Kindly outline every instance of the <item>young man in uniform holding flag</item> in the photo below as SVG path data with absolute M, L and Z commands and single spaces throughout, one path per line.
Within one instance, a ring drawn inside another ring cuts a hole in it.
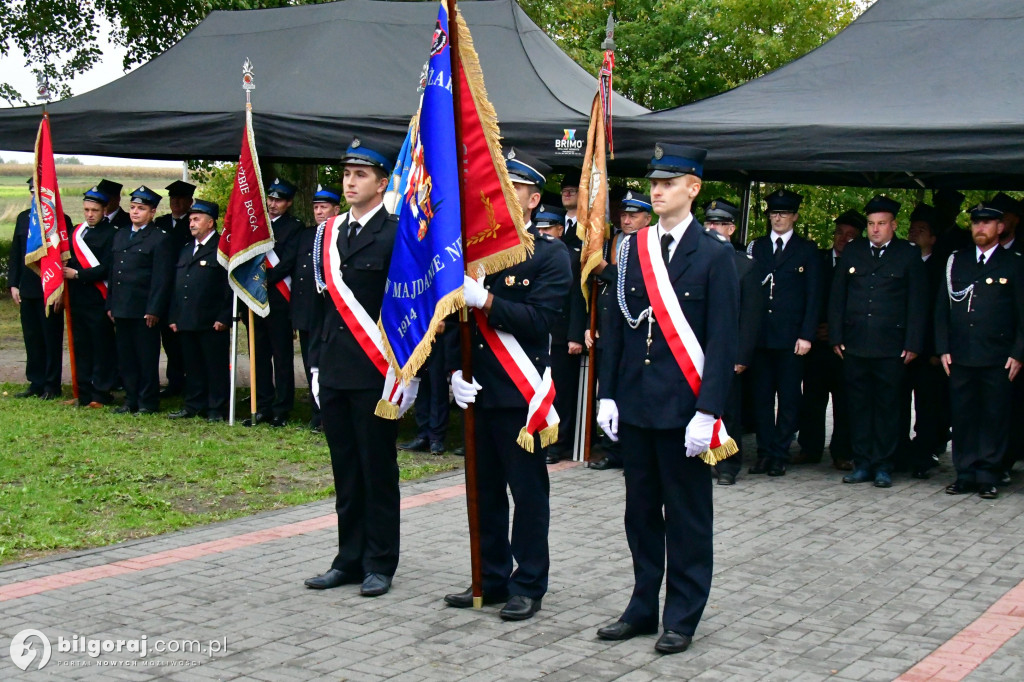
M 619 620 L 598 630 L 598 638 L 618 641 L 657 632 L 659 595 L 667 557 L 667 590 L 662 622 L 665 630 L 654 647 L 661 653 L 679 653 L 688 648 L 708 599 L 712 575 L 712 502 L 711 469 L 703 458 L 721 459 L 736 448 L 722 431 L 721 422 L 733 376 L 737 347 L 739 289 L 732 248 L 725 238 L 700 226 L 690 212 L 700 190 L 704 150 L 659 142 L 648 167 L 653 207 L 660 222 L 625 239 L 619 252 L 616 294 L 621 314 L 605 325 L 599 385 L 599 424 L 612 439 L 622 438 L 626 487 L 625 529 L 633 560 L 635 584 L 631 601 Z
M 104 217 L 104 208 L 110 198 L 94 186 L 85 193 L 83 200 L 84 222 L 75 227 L 71 235 L 71 258 L 64 268 L 64 275 L 67 282 L 75 343 L 75 354 L 79 394 L 78 405 L 96 408 L 113 403 L 111 392 L 117 381 L 114 325 L 105 312 L 113 255 L 112 249 L 116 228 Z
M 398 421 L 374 414 L 387 386 L 396 388 L 382 353 L 372 339 L 380 339 L 378 324 L 398 222 L 384 207 L 383 199 L 394 154 L 363 145 L 357 137 L 344 155 L 343 190 L 350 208 L 347 214 L 332 217 L 319 227 L 314 253 L 314 272 L 321 295 L 317 296 L 308 352 L 313 396 L 320 405 L 323 428 L 330 451 L 336 491 L 339 549 L 328 572 L 304 581 L 307 588 L 326 589 L 360 582 L 362 596 L 379 596 L 388 592 L 398 563 L 400 500 L 396 442 Z M 402 397 L 399 415 L 414 403 L 416 391 L 412 383 Z
M 467 276 L 464 283 L 464 299 L 477 321 L 473 332 L 472 383 L 463 379 L 461 369 L 452 375 L 452 388 L 457 404 L 464 409 L 470 402 L 476 403 L 479 513 L 483 603 L 506 603 L 499 613 L 504 620 L 527 620 L 539 610 L 548 585 L 549 480 L 542 448 L 557 439 L 558 417 L 553 406 L 554 393 L 550 365 L 550 334 L 568 293 L 572 276 L 567 247 L 558 239 L 540 233 L 530 222 L 549 168 L 515 149 L 507 153 L 506 167 L 517 194 L 527 228 L 534 237 L 534 252 L 526 261 L 487 276 L 482 284 Z M 444 597 L 448 605 L 462 609 L 473 605 L 472 589 Z M 515 506 L 510 543 L 507 488 L 511 490 Z

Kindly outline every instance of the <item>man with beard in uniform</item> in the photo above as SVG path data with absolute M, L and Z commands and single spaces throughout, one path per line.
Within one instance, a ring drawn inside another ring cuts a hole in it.
M 178 179 L 167 186 L 170 213 L 157 217 L 154 221 L 154 225 L 166 233 L 170 241 L 173 252 L 177 255 L 186 244 L 192 241 L 189 212 L 196 186 Z M 160 392 L 160 398 L 167 398 L 181 394 L 184 388 L 185 376 L 184 360 L 179 336 L 170 330 L 169 325 L 163 324 L 161 330 L 161 340 L 167 358 L 166 369 L 167 387 Z
M 595 354 L 595 369 L 600 366 L 600 360 L 602 349 L 600 339 L 602 329 L 616 315 L 620 314 L 615 294 L 618 249 L 625 237 L 650 225 L 652 208 L 649 196 L 628 189 L 620 200 L 619 223 L 621 229 L 605 244 L 605 258 L 594 270 L 594 275 L 599 279 L 598 296 L 597 352 Z M 623 467 L 620 443 L 609 439 L 604 446 L 604 456 L 590 464 L 590 469 L 603 470 Z M 589 328 L 585 334 L 587 349 L 595 340 L 589 338 Z
M 682 653 L 689 647 L 709 597 L 713 561 L 711 468 L 699 457 L 712 448 L 717 423 L 726 408 L 736 360 L 739 311 L 739 287 L 732 246 L 717 232 L 704 230 L 690 210 L 700 190 L 705 150 L 658 142 L 648 166 L 653 207 L 660 222 L 627 239 L 620 250 L 616 293 L 621 313 L 606 329 L 605 348 L 600 369 L 598 423 L 610 438 L 622 437 L 626 491 L 625 529 L 632 557 L 635 583 L 630 603 L 618 620 L 597 630 L 599 639 L 622 640 L 658 631 L 660 590 L 666 576 L 666 596 L 661 621 L 665 629 L 654 646 L 660 654 Z
M 742 447 L 740 441 L 742 430 L 741 412 L 743 401 L 742 393 L 743 387 L 741 376 L 751 365 L 759 335 L 763 310 L 759 281 L 752 257 L 734 247 L 735 264 L 739 281 L 740 300 L 739 309 L 739 332 L 736 359 L 734 369 L 735 374 L 730 388 L 723 420 L 727 433 L 736 434 L 737 453 L 718 463 L 715 469 L 718 475 L 718 485 L 733 485 L 742 466 Z M 736 229 L 736 224 L 741 215 L 740 208 L 719 197 L 705 206 L 705 225 L 730 241 Z
M 850 418 L 854 471 L 843 477 L 843 482 L 852 484 L 873 481 L 876 488 L 889 488 L 897 452 L 906 437 L 906 431 L 902 432 L 901 405 L 905 396 L 906 367 L 920 354 L 924 346 L 925 318 L 927 311 L 927 280 L 919 248 L 895 236 L 900 203 L 884 195 L 876 195 L 866 204 L 867 240 L 856 240 L 846 247 L 841 265 L 834 276 L 829 309 L 829 339 L 837 356 L 842 358 L 848 398 L 853 407 Z
M 102 178 L 100 182 L 97 186 L 98 191 L 110 199 L 105 208 L 105 216 L 108 222 L 118 229 L 132 226 L 130 215 L 121 208 L 121 196 L 123 185 L 119 183 Z
M 314 299 L 314 321 L 310 336 L 309 355 L 313 396 L 319 403 L 335 481 L 339 548 L 329 571 L 304 581 L 310 589 L 328 589 L 361 582 L 360 594 L 369 597 L 385 595 L 390 589 L 399 558 L 400 493 L 396 443 L 398 421 L 377 416 L 375 412 L 386 382 L 371 355 L 376 348 L 364 348 L 359 342 L 368 332 L 352 328 L 360 324 L 376 324 L 380 314 L 398 222 L 384 207 L 383 197 L 397 152 L 370 146 L 355 138 L 342 158 L 344 195 L 350 210 L 340 218 L 332 219 L 318 227 L 314 265 L 317 287 L 322 293 Z M 402 390 L 399 417 L 415 402 L 419 380 L 415 379 Z
M 105 312 L 113 255 L 113 242 L 116 230 L 105 218 L 104 209 L 109 200 L 96 186 L 85 193 L 83 200 L 84 222 L 76 227 L 70 235 L 71 257 L 64 268 L 64 275 L 68 289 L 75 343 L 75 359 L 79 392 L 78 405 L 97 408 L 113 403 L 111 392 L 117 381 L 116 357 L 113 351 L 116 343 L 113 323 Z
M 830 393 L 832 400 L 833 431 L 829 446 L 834 468 L 850 472 L 853 468 L 851 461 L 848 407 L 842 362 L 828 343 L 828 310 L 832 281 L 846 245 L 864 233 L 866 218 L 856 210 L 851 209 L 836 217 L 832 248 L 819 250 L 822 260 L 821 295 L 821 310 L 816 335 L 806 359 L 798 440 L 801 450 L 792 460 L 792 464 L 820 463 L 824 451 L 826 414 Z
M 18 306 L 26 353 L 26 376 L 30 387 L 14 396 L 21 398 L 37 396 L 47 400 L 59 398 L 61 394 L 64 318 L 61 299 L 48 307 L 45 303 L 41 278 L 37 272 L 25 264 L 30 216 L 30 210 L 26 209 L 17 216 L 8 262 L 8 282 L 12 298 Z M 72 226 L 71 219 L 65 215 L 66 228 L 70 236 Z M 28 184 L 29 192 L 33 193 L 33 181 L 30 177 Z
M 544 445 L 541 431 L 528 433 L 530 403 L 511 378 L 491 343 L 503 345 L 503 355 L 523 358 L 532 365 L 517 370 L 537 379 L 529 389 L 542 392 L 550 377 L 550 334 L 568 294 L 572 276 L 568 250 L 562 242 L 537 230 L 530 217 L 539 203 L 549 167 L 516 149 L 510 149 L 506 156 L 506 166 L 517 195 L 527 229 L 534 237 L 534 252 L 523 262 L 488 276 L 481 283 L 467 276 L 463 284 L 466 306 L 480 312 L 490 331 L 485 335 L 478 323 L 473 328 L 472 382 L 464 380 L 460 369 L 453 373 L 451 383 L 456 402 L 464 410 L 470 402 L 476 405 L 476 429 L 481 566 L 483 604 L 506 603 L 499 613 L 503 620 L 526 620 L 539 611 L 548 586 L 549 565 L 548 534 L 550 518 L 548 473 L 540 449 Z M 465 609 L 473 605 L 472 589 L 443 597 L 448 606 Z M 510 542 L 508 488 L 515 504 Z M 498 337 L 496 331 L 506 332 L 510 339 Z
M 310 391 L 311 419 L 309 425 L 310 430 L 322 433 L 322 424 L 319 407 L 312 395 L 312 376 L 308 353 L 311 331 L 314 325 L 313 319 L 315 304 L 314 298 L 318 295 L 313 269 L 313 251 L 318 227 L 330 218 L 340 214 L 341 188 L 318 185 L 312 199 L 314 218 L 314 224 L 305 229 L 301 230 L 297 238 L 296 259 L 292 284 L 291 312 L 293 329 L 298 333 L 301 355 Z
M 303 228 L 301 222 L 289 213 L 296 189 L 292 183 L 276 178 L 266 191 L 268 212 L 271 219 L 271 228 L 274 238 L 274 249 L 266 255 L 269 314 L 265 317 L 254 317 L 257 408 L 256 414 L 242 421 L 244 426 L 254 426 L 264 421 L 275 427 L 285 427 L 294 404 L 294 352 L 291 316 L 292 278 L 297 256 L 298 238 Z
M 810 350 L 819 322 L 822 287 L 820 274 L 821 261 L 814 243 L 796 234 L 794 229 L 802 196 L 789 190 L 779 189 L 768 196 L 766 200 L 771 228 L 769 234 L 750 242 L 747 252 L 755 259 L 762 286 L 763 304 L 765 309 L 760 340 L 754 358 L 753 381 L 758 460 L 748 471 L 752 474 L 785 475 L 791 442 L 798 428 L 805 357 Z
M 126 394 L 125 404 L 114 412 L 121 414 L 149 414 L 159 410 L 159 380 L 160 324 L 165 319 L 173 290 L 175 255 L 166 234 L 154 225 L 153 221 L 161 196 L 145 186 L 141 186 L 131 193 L 131 228 L 120 228 L 114 236 L 111 284 L 107 300 L 107 311 L 115 326 L 119 367 Z
M 573 232 L 568 232 L 565 227 L 568 220 L 567 211 L 547 204 L 539 204 L 533 221 L 539 231 L 562 241 L 568 249 L 573 280 L 562 306 L 562 311 L 551 331 L 551 370 L 556 391 L 555 408 L 560 417 L 558 440 L 548 447 L 545 460 L 549 464 L 554 464 L 564 459 L 571 459 L 575 440 L 576 415 L 579 396 L 580 359 L 584 346 L 584 334 L 587 325 L 586 304 L 580 284 L 582 243 L 575 231 L 575 220 Z
M 997 484 L 1001 475 L 1008 445 L 1012 410 L 1012 387 L 1024 360 L 1024 259 L 1019 254 L 999 247 L 999 234 L 1003 231 L 1002 212 L 990 204 L 981 203 L 970 210 L 974 248 L 953 252 L 946 264 L 946 293 L 936 300 L 936 346 L 944 369 L 949 376 L 952 407 L 953 461 L 957 479 L 945 489 L 948 494 L 957 495 L 977 490 L 982 499 L 998 498 Z

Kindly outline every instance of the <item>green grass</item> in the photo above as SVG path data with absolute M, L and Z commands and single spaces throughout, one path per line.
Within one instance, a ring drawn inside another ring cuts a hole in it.
M 60 403 L 10 397 L 22 386 L 2 383 L 0 394 L 0 565 L 54 552 L 93 547 L 326 498 L 334 494 L 329 454 L 323 437 L 298 426 L 279 429 L 230 427 L 201 420 L 168 420 L 164 415 L 125 417 L 103 410 L 77 409 Z M 461 467 L 462 459 L 449 455 L 441 457 L 401 452 L 398 458 L 403 481 Z M 414 428 L 409 417 L 403 421 L 403 439 Z M 449 433 L 457 434 L 461 426 L 456 418 Z

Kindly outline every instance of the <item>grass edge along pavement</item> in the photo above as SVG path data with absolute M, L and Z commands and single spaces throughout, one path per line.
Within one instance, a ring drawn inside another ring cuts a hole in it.
M 59 401 L 12 398 L 24 385 L 0 383 L 0 566 L 63 551 L 91 548 L 328 498 L 334 494 L 329 453 L 322 435 L 310 432 L 298 416 L 285 428 L 226 426 L 199 419 L 167 420 L 172 404 L 156 415 L 131 417 L 64 405 Z M 462 467 L 462 459 L 448 454 L 442 457 L 399 451 L 400 479 L 410 480 Z M 402 423 L 400 440 L 415 428 L 410 415 Z M 458 423 L 453 423 L 449 434 L 458 434 Z

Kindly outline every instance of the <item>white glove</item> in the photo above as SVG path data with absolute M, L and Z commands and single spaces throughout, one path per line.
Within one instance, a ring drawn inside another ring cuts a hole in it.
M 472 383 L 467 382 L 463 379 L 461 369 L 452 374 L 451 381 L 452 391 L 457 405 L 462 409 L 466 409 L 470 403 L 474 403 L 476 395 L 483 387 L 473 379 Z
M 467 275 L 464 275 L 464 298 L 467 306 L 473 308 L 483 308 L 487 302 L 488 292 L 484 287 L 481 282 L 473 279 Z
M 320 407 L 319 394 L 320 390 L 319 381 L 319 371 L 317 366 L 310 369 L 311 375 L 310 389 L 314 400 L 318 408 Z
M 711 443 L 714 426 L 717 420 L 716 416 L 697 411 L 686 428 L 685 437 L 686 455 L 690 457 L 697 456 L 707 451 Z
M 598 422 L 601 428 L 610 439 L 614 442 L 618 441 L 617 430 L 618 432 L 618 413 L 617 406 L 614 400 L 610 399 L 599 399 Z
M 401 418 L 413 405 L 415 401 L 420 383 L 420 378 L 412 378 L 409 384 L 403 387 L 403 392 L 400 400 L 398 417 Z

